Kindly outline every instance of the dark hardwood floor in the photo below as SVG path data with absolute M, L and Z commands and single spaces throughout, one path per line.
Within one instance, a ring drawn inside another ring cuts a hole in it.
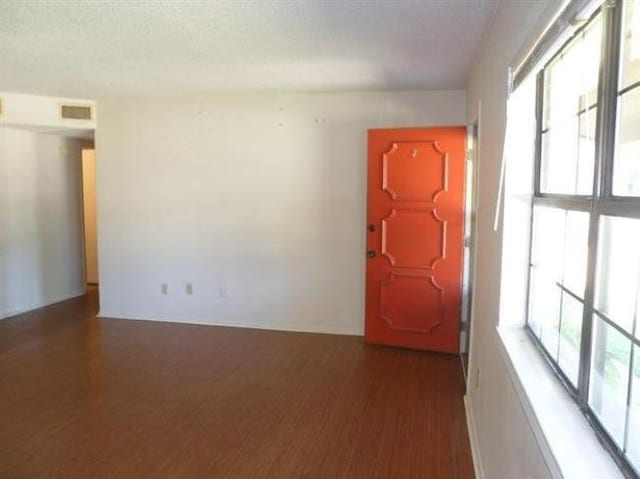
M 473 477 L 463 404 L 463 385 L 458 357 L 363 345 L 362 338 L 96 318 L 97 300 L 94 290 L 87 296 L 0 321 L 0 478 L 285 478 L 434 478 L 452 479 Z

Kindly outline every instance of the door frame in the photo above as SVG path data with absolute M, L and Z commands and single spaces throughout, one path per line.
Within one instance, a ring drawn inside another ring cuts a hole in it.
M 79 167 L 80 172 L 81 192 L 81 214 L 82 236 L 82 245 L 84 289 L 86 295 L 87 290 L 87 286 L 98 286 L 100 282 L 99 277 L 99 265 L 97 274 L 98 274 L 97 283 L 89 282 L 88 279 L 87 252 L 87 235 L 85 219 L 86 219 L 85 204 L 85 195 L 84 158 L 84 150 L 93 150 L 95 155 L 95 141 L 88 141 L 81 146 L 80 164 Z M 95 177 L 95 181 L 97 181 L 97 174 L 94 169 Z M 97 254 L 97 236 L 96 238 L 96 256 Z M 97 210 L 96 212 L 96 222 L 97 220 Z
M 480 129 L 480 105 L 478 105 L 478 113 L 474 120 L 467 125 L 467 143 L 465 164 L 466 168 L 465 175 L 466 180 L 465 189 L 465 216 L 464 239 L 465 243 L 463 269 L 463 279 L 460 339 L 460 355 L 465 384 L 465 392 L 469 390 L 470 384 L 469 366 L 471 362 L 471 339 L 473 331 L 475 311 L 475 297 L 473 293 L 476 281 L 477 261 L 476 255 L 478 230 L 477 221 L 478 192 L 479 182 L 479 151 Z

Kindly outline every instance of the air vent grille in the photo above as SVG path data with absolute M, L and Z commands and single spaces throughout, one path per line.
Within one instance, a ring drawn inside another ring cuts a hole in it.
M 72 105 L 61 105 L 61 119 L 86 120 L 92 120 L 92 110 L 90 106 Z

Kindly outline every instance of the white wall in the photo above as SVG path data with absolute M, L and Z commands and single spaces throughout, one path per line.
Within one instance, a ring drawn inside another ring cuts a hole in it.
M 0 127 L 0 318 L 35 308 L 83 293 L 84 287 L 82 249 L 80 151 L 80 141 L 56 136 Z
M 97 284 L 99 276 L 97 254 L 97 224 L 96 201 L 96 161 L 94 149 L 82 149 L 82 156 L 83 200 L 84 226 L 85 256 L 85 263 L 86 283 Z
M 479 448 L 478 452 L 485 479 L 527 478 L 548 478 L 550 474 L 499 351 L 496 329 L 499 313 L 499 299 L 502 239 L 502 227 L 493 232 L 494 211 L 506 121 L 507 69 L 520 51 L 551 16 L 553 9 L 559 7 L 561 2 L 554 0 L 502 2 L 497 13 L 489 35 L 479 53 L 468 90 L 468 121 L 472 121 L 478 117 L 478 102 L 481 102 L 479 152 L 479 179 L 477 221 L 477 245 L 470 366 L 470 389 L 467 398 L 473 420 Z
M 100 123 L 96 137 L 101 311 L 102 316 L 167 320 L 297 330 L 362 334 L 364 315 L 366 134 L 367 128 L 439 125 L 461 125 L 465 123 L 465 93 L 460 91 L 420 92 L 292 94 L 235 94 L 107 101 L 99 101 Z M 193 295 L 185 294 L 185 283 L 193 283 Z M 168 283 L 168 295 L 161 295 L 161 283 Z

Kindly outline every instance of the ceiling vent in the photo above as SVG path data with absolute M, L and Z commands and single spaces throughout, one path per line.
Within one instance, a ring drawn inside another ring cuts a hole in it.
M 91 106 L 73 105 L 62 105 L 60 110 L 62 119 L 79 120 L 92 120 L 92 110 Z

